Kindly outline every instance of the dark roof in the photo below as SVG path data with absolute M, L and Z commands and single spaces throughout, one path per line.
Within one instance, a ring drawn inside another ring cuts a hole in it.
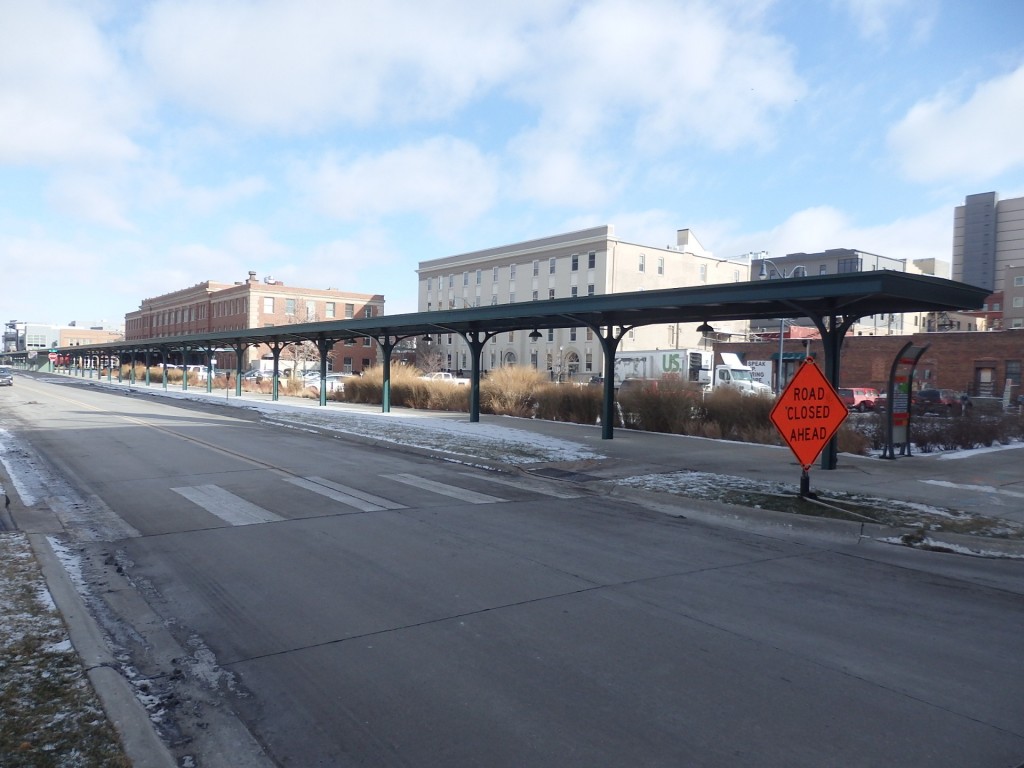
M 335 339 L 471 332 L 499 333 L 515 330 L 589 326 L 639 326 L 664 323 L 699 323 L 741 319 L 824 318 L 831 316 L 861 317 L 884 313 L 921 312 L 981 308 L 989 292 L 985 289 L 941 278 L 883 270 L 845 274 L 746 282 L 535 301 L 468 308 L 227 331 L 155 339 L 82 345 L 91 349 L 116 349 L 228 345 L 233 342 L 266 343 L 314 339 Z

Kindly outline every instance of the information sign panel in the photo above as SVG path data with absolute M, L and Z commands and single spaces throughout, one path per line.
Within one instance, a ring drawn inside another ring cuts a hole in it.
M 811 358 L 807 358 L 799 368 L 771 411 L 770 418 L 804 470 L 809 468 L 849 414 L 847 407 L 829 381 Z

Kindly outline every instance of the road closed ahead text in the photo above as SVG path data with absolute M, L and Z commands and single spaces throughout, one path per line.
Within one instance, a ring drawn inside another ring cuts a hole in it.
M 802 465 L 806 467 L 814 460 L 848 414 L 848 410 L 836 391 L 814 364 L 809 361 L 798 369 L 794 377 L 771 412 L 771 418 L 783 439 L 787 443 Z

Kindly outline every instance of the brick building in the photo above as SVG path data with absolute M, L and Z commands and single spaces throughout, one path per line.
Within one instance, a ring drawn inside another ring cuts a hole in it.
M 269 277 L 259 280 L 251 270 L 247 280 L 231 284 L 209 281 L 156 297 L 143 299 L 138 310 L 125 315 L 125 340 L 155 339 L 218 331 L 273 327 L 291 324 L 381 316 L 385 313 L 383 295 L 360 294 L 330 289 L 317 289 L 288 286 Z M 360 372 L 378 362 L 377 342 L 367 338 L 340 342 L 327 355 L 331 371 Z M 269 347 L 250 347 L 242 366 L 243 370 L 258 367 L 261 358 L 270 354 Z M 218 353 L 218 367 L 234 368 L 235 364 L 233 352 Z M 292 367 L 283 363 L 291 358 L 285 353 L 282 357 L 283 367 Z
M 847 336 L 843 343 L 839 385 L 846 387 L 874 387 L 884 392 L 893 360 L 904 344 L 911 340 L 915 345 L 930 345 L 920 359 L 916 372 L 915 389 L 930 388 L 947 388 L 975 395 L 1003 396 L 1007 381 L 1011 383 L 1011 398 L 1021 393 L 1022 362 L 1024 358 L 1024 329 L 995 332 L 970 332 L 924 333 L 900 336 Z M 715 344 L 716 353 L 735 352 L 748 364 L 752 361 L 771 361 L 775 366 L 779 355 L 778 336 L 774 341 Z M 786 339 L 784 343 L 784 376 L 787 381 L 807 352 L 821 359 L 823 355 L 823 347 L 819 339 Z

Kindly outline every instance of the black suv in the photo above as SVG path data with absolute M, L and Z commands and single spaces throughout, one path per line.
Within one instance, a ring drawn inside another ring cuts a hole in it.
M 943 389 L 922 389 L 915 394 L 914 399 L 915 410 L 919 413 L 934 413 L 945 415 L 952 413 L 959 407 L 959 394 L 953 390 Z

